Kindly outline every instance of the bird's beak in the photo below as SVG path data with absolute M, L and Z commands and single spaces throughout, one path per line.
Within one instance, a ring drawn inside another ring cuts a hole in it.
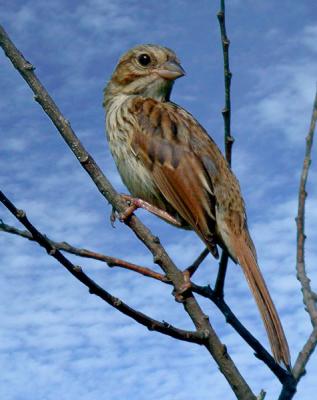
M 185 71 L 179 63 L 172 61 L 167 61 L 159 68 L 155 69 L 156 73 L 163 78 L 170 80 L 174 80 L 185 75 Z

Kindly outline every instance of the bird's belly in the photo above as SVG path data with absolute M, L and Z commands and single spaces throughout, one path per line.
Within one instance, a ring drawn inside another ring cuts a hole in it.
M 148 171 L 134 155 L 135 154 L 131 154 L 125 158 L 121 158 L 117 160 L 117 166 L 122 179 L 124 183 L 127 187 L 132 195 L 135 197 L 141 198 L 146 201 L 151 202 L 151 199 L 158 196 L 158 192 L 156 187 L 154 186 L 153 181 L 150 176 Z
M 132 196 L 144 200 L 157 207 L 165 210 L 164 204 L 161 199 L 160 193 L 158 189 L 154 184 L 153 179 L 150 175 L 150 173 L 132 151 L 126 140 L 122 141 L 119 146 L 111 140 L 109 140 L 110 148 L 122 180 L 125 185 L 128 189 Z

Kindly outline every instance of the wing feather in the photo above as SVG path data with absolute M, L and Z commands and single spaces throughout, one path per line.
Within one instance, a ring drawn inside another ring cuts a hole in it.
M 215 236 L 215 198 L 213 194 L 212 182 L 208 171 L 193 149 L 190 142 L 183 140 L 191 135 L 182 135 L 185 129 L 189 129 L 190 124 L 188 120 L 183 121 L 184 117 L 178 115 L 176 106 L 167 107 L 161 103 L 148 104 L 153 99 L 145 99 L 140 115 L 137 119 L 138 125 L 134 132 L 132 143 L 133 150 L 139 158 L 151 173 L 155 184 L 163 196 L 173 208 L 199 235 L 210 247 L 213 253 L 217 256 Z

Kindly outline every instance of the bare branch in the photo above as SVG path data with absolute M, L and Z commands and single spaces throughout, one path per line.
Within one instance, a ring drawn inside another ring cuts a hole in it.
M 83 272 L 82 268 L 73 264 L 41 233 L 40 233 L 28 219 L 25 212 L 16 208 L 14 204 L 0 190 L 0 200 L 4 205 L 29 231 L 34 241 L 46 249 L 47 253 L 54 258 L 82 283 L 89 288 L 89 292 L 99 297 L 112 306 L 141 324 L 145 326 L 150 330 L 157 331 L 180 340 L 199 344 L 203 344 L 208 333 L 204 332 L 192 332 L 176 328 L 165 322 L 159 322 L 144 314 L 135 310 L 126 304 L 121 300 L 113 296 L 101 287 L 91 279 Z
M 75 247 L 64 241 L 62 242 L 56 242 L 50 239 L 45 235 L 44 235 L 51 245 L 55 248 L 59 250 L 63 251 L 82 257 L 96 260 L 104 262 L 110 267 L 121 267 L 125 269 L 133 271 L 160 281 L 166 282 L 170 282 L 165 275 L 156 272 L 148 268 L 139 266 L 121 259 L 92 251 L 90 250 Z M 20 230 L 12 226 L 6 224 L 0 220 L 0 231 L 1 231 L 17 235 L 25 238 L 31 241 L 35 241 L 35 240 L 30 232 Z
M 316 91 L 311 121 L 308 133 L 306 139 L 306 148 L 299 188 L 298 207 L 298 212 L 296 220 L 297 228 L 297 263 L 296 261 L 297 278 L 301 285 L 305 308 L 310 317 L 313 328 L 313 331 L 305 344 L 296 361 L 294 367 L 294 375 L 298 381 L 305 374 L 305 367 L 309 359 L 317 344 L 317 337 L 316 333 L 317 329 L 317 318 L 316 295 L 313 291 L 310 285 L 310 280 L 307 274 L 305 264 L 305 256 L 304 249 L 306 236 L 304 231 L 305 225 L 305 204 L 307 195 L 306 186 L 310 164 L 311 164 L 311 153 L 317 117 L 317 89 Z
M 302 349 L 299 353 L 294 366 L 293 370 L 293 374 L 296 380 L 298 381 L 306 374 L 306 370 L 305 369 L 309 358 L 315 349 L 317 341 L 317 328 L 314 328 L 308 339 Z
M 232 75 L 229 65 L 229 49 L 230 41 L 227 36 L 226 30 L 225 17 L 225 0 L 220 0 L 220 10 L 217 15 L 220 27 L 223 53 L 224 67 L 225 98 L 225 106 L 222 112 L 224 121 L 224 128 L 225 154 L 229 165 L 231 166 L 232 151 L 232 147 L 234 139 L 231 135 L 231 99 L 230 90 Z
M 198 269 L 201 264 L 210 253 L 208 248 L 205 248 L 189 267 L 188 266 L 184 272 L 189 273 L 189 276 L 193 276 L 193 275 L 197 269 Z
M 228 254 L 226 250 L 222 250 L 221 258 L 219 264 L 218 272 L 215 285 L 215 293 L 216 291 L 218 297 L 224 297 L 224 288 L 226 273 L 227 272 L 228 260 L 229 259 Z
M 229 48 L 230 42 L 227 36 L 226 27 L 225 2 L 224 0 L 220 0 L 220 10 L 217 15 L 220 27 L 222 47 L 223 51 L 224 69 L 225 98 L 225 106 L 222 112 L 224 123 L 224 133 L 225 155 L 227 161 L 230 167 L 231 166 L 232 152 L 232 147 L 234 139 L 231 135 L 231 95 L 230 91 L 232 75 L 229 65 Z M 222 253 L 215 285 L 215 289 L 219 297 L 224 297 L 224 286 L 228 263 L 228 254 L 226 250 L 223 250 Z
M 88 173 L 102 194 L 119 212 L 123 212 L 127 208 L 125 204 L 109 182 L 91 156 L 84 148 L 72 129 L 69 123 L 61 113 L 56 105 L 36 76 L 34 72 L 34 67 L 28 62 L 25 59 L 12 42 L 2 27 L 0 27 L 0 44 L 7 56 L 34 92 L 36 99 L 50 118 L 64 139 L 83 167 Z M 240 373 L 230 357 L 210 323 L 208 318 L 204 313 L 193 295 L 190 291 L 184 296 L 183 305 L 198 331 L 208 332 L 208 337 L 204 343 L 206 348 L 212 356 L 218 365 L 220 370 L 227 380 L 238 399 L 249 400 L 256 398 L 249 386 Z M 154 260 L 163 270 L 167 276 L 173 283 L 176 293 L 180 291 L 184 282 L 184 278 L 181 272 L 172 261 L 158 240 L 133 214 L 125 223 L 132 229 L 135 234 L 153 254 Z

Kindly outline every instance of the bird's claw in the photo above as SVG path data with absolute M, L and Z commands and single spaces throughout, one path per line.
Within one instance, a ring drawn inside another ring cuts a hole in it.
M 132 205 L 130 201 L 128 201 L 128 205 L 129 204 L 125 211 L 119 214 L 119 220 L 124 223 L 134 212 L 138 207 L 133 202 Z
M 124 199 L 126 202 L 128 206 L 126 210 L 125 211 L 120 213 L 113 207 L 110 216 L 110 222 L 112 227 L 115 228 L 115 223 L 117 219 L 121 222 L 124 223 L 138 207 L 134 204 L 133 199 L 131 196 L 127 195 L 121 195 Z

